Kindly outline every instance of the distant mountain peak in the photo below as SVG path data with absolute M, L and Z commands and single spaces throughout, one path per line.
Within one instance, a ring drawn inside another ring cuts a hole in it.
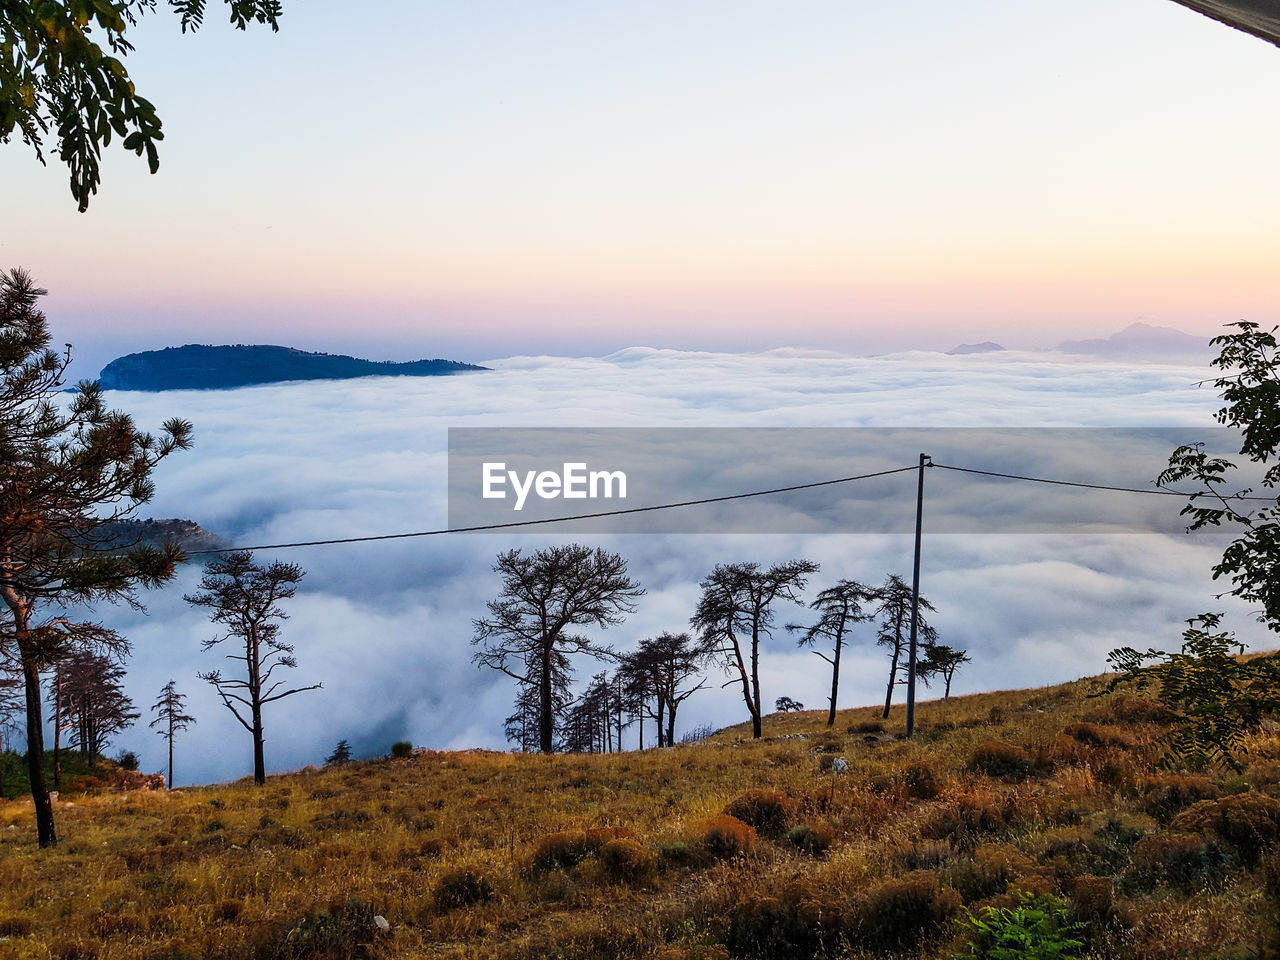
M 1131 324 L 1109 337 L 1063 342 L 1053 349 L 1059 352 L 1130 359 L 1144 359 L 1178 357 L 1205 357 L 1212 351 L 1207 337 L 1188 334 L 1173 328 L 1155 325 L 1139 321 Z
M 238 344 L 228 345 L 187 344 L 182 346 L 130 354 L 111 361 L 100 373 L 99 381 L 103 389 L 154 391 L 184 389 L 221 389 L 299 380 L 332 380 L 374 376 L 435 376 L 488 369 L 483 367 L 452 360 L 436 359 L 403 362 L 373 361 L 337 354 L 310 352 L 287 346 Z
M 965 355 L 995 352 L 1000 352 L 1005 350 L 1004 346 L 992 341 L 984 341 L 980 343 L 968 344 L 960 344 L 950 350 L 946 351 L 947 355 Z

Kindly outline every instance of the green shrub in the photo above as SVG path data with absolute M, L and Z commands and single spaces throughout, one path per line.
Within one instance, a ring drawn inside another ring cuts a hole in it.
M 391 757 L 406 758 L 412 755 L 413 748 L 412 743 L 407 741 L 394 742 L 391 748 Z
M 989 741 L 977 747 L 970 760 L 969 767 L 971 771 L 1009 780 L 1024 779 L 1032 774 L 1034 767 L 1033 756 L 1022 747 L 998 741 Z
M 1073 936 L 1086 928 L 1088 924 L 1071 922 L 1068 908 L 1054 897 L 1044 894 L 1024 893 L 1014 908 L 986 907 L 978 917 L 966 910 L 965 915 L 959 922 L 970 938 L 965 953 L 954 955 L 957 960 L 1077 960 L 1084 943 Z
M 803 852 L 813 856 L 820 857 L 824 855 L 834 841 L 835 837 L 835 831 L 828 823 L 818 822 L 813 824 L 801 824 L 788 831 L 787 840 L 794 847 Z
M 955 890 L 940 886 L 938 875 L 925 871 L 919 871 L 883 883 L 872 890 L 862 906 L 860 926 L 863 937 L 873 948 L 898 949 L 914 947 L 938 932 L 942 925 L 960 909 L 961 901 Z
M 433 899 L 436 908 L 442 912 L 463 908 L 491 900 L 495 893 L 493 885 L 480 868 L 472 865 L 462 865 L 447 871 L 436 884 Z
M 749 791 L 734 800 L 725 807 L 724 813 L 746 824 L 763 836 L 778 838 L 785 834 L 798 808 L 797 802 L 779 790 L 758 789 Z

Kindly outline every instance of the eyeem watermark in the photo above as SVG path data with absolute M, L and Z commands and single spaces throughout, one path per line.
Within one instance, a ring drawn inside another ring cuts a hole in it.
M 542 500 L 567 499 L 625 499 L 627 495 L 627 474 L 620 470 L 589 470 L 586 462 L 564 462 L 560 472 L 549 470 L 508 470 L 506 462 L 483 462 L 482 467 L 482 499 L 508 499 L 508 486 L 514 497 L 513 510 L 521 512 L 531 491 Z

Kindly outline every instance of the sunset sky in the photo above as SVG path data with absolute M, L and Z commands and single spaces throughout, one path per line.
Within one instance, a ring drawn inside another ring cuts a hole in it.
M 200 35 L 183 37 L 169 14 L 150 15 L 139 29 L 129 71 L 166 123 L 158 176 L 113 144 L 90 212 L 77 215 L 61 164 L 41 168 L 21 143 L 0 147 L 0 267 L 26 266 L 50 292 L 46 305 L 57 338 L 74 341 L 89 375 L 118 353 L 188 342 L 272 342 L 386 358 L 445 356 L 476 360 L 523 353 L 598 354 L 633 345 L 733 351 L 795 345 L 862 353 L 992 338 L 1014 347 L 1045 347 L 1067 337 L 1107 335 L 1138 319 L 1208 335 L 1230 320 L 1280 321 L 1274 278 L 1280 242 L 1280 194 L 1273 188 L 1280 133 L 1274 121 L 1280 50 L 1163 0 L 1079 0 L 1068 7 L 1018 0 L 769 3 L 755 2 L 382 2 L 365 8 L 324 0 L 287 3 L 281 33 L 231 31 L 218 8 Z

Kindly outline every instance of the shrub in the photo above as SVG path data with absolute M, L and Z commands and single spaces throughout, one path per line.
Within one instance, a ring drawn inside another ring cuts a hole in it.
M 1007 848 L 993 847 L 982 847 L 977 850 L 972 857 L 948 864 L 941 872 L 942 879 L 957 892 L 965 903 L 985 900 L 1006 892 L 1012 883 L 1019 880 L 1024 874 L 1034 870 L 1034 863 L 1018 852 Z
M 1228 846 L 1217 838 L 1177 834 L 1159 834 L 1144 838 L 1135 848 L 1132 863 L 1125 877 L 1137 889 L 1153 889 L 1159 886 L 1170 886 L 1186 892 L 1193 892 L 1212 885 L 1222 879 L 1235 866 L 1236 860 Z
M 932 844 L 922 846 L 912 847 L 899 853 L 896 858 L 897 862 L 909 871 L 926 869 L 935 870 L 952 860 L 957 855 L 950 845 Z
M 687 866 L 693 864 L 697 859 L 697 852 L 691 844 L 681 841 L 661 845 L 659 849 L 659 856 L 663 862 L 678 866 Z
M 1091 722 L 1083 722 L 1066 726 L 1064 734 L 1085 745 L 1096 747 L 1127 747 L 1132 745 L 1132 739 L 1120 731 L 1110 727 L 1100 726 Z
M 599 851 L 608 841 L 630 835 L 629 831 L 619 828 L 598 828 L 600 829 L 566 831 L 549 835 L 540 842 L 532 858 L 531 869 L 535 872 L 545 872 L 558 869 L 570 869 Z
M 761 789 L 749 791 L 737 798 L 725 807 L 724 813 L 754 828 L 759 834 L 770 837 L 780 837 L 785 834 L 798 807 L 797 802 L 778 790 Z
M 1162 824 L 1167 823 L 1182 810 L 1204 800 L 1218 799 L 1220 792 L 1206 777 L 1194 776 L 1170 775 L 1155 781 L 1148 787 L 1144 797 L 1142 809 Z
M 956 891 L 941 886 L 937 875 L 926 871 L 918 871 L 880 884 L 869 893 L 862 907 L 860 922 L 862 934 L 872 946 L 886 948 L 912 947 L 926 940 L 961 908 L 960 898 Z
M 1242 860 L 1251 866 L 1257 864 L 1261 855 L 1280 839 L 1280 801 L 1262 794 L 1252 792 L 1228 796 L 1217 800 L 1202 801 L 1183 811 L 1170 821 L 1169 828 L 1171 832 L 1215 835 L 1234 847 Z
M 736 905 L 731 911 L 725 941 L 731 955 L 759 960 L 792 960 L 799 957 L 829 956 L 848 940 L 857 920 L 841 898 L 832 899 L 799 883 L 795 883 L 780 892 L 778 896 L 755 896 Z
M 1027 778 L 1032 773 L 1034 765 L 1032 755 L 1022 747 L 997 741 L 988 741 L 977 748 L 970 759 L 969 770 L 990 776 L 1012 780 Z
M 29 917 L 11 915 L 0 916 L 0 937 L 21 937 L 29 935 L 35 926 Z
M 1109 877 L 1085 876 L 1074 880 L 1067 891 L 1075 917 L 1086 922 L 1104 924 L 1112 922 L 1117 916 L 1114 897 L 1114 883 Z
M 929 764 L 915 763 L 906 767 L 903 773 L 903 779 L 907 794 L 911 799 L 926 800 L 937 799 L 945 785 L 945 781 Z
M 137 771 L 139 768 L 139 759 L 136 753 L 132 751 L 124 751 L 117 759 L 117 763 L 122 771 Z
M 408 741 L 400 741 L 392 744 L 391 751 L 391 757 L 406 758 L 411 756 L 413 748 L 412 743 Z
M 871 721 L 855 724 L 847 728 L 847 733 L 858 735 L 879 734 L 884 732 L 885 728 L 883 723 L 878 721 Z
M 831 731 L 825 731 L 815 738 L 812 752 L 831 754 L 841 754 L 845 748 L 845 741 L 837 734 Z
M 1085 715 L 1085 720 L 1097 723 L 1117 723 L 1129 725 L 1141 723 L 1150 723 L 1161 724 L 1170 722 L 1173 718 L 1173 713 L 1164 704 L 1152 699 L 1124 694 L 1117 694 L 1109 697 L 1102 705 Z
M 753 827 L 730 815 L 721 815 L 705 823 L 701 828 L 703 848 L 713 857 L 726 859 L 746 854 L 755 846 L 757 832 Z
M 941 840 L 946 839 L 958 846 L 965 847 L 972 846 L 980 836 L 1002 832 L 1008 825 L 1008 819 L 1002 805 L 995 797 L 981 793 L 970 793 L 953 800 L 929 817 L 921 826 L 921 835 L 928 839 Z
M 451 869 L 441 876 L 436 885 L 432 901 L 441 913 L 490 901 L 496 893 L 493 885 L 481 869 L 473 865 L 462 865 Z
M 358 900 L 352 899 L 307 914 L 296 924 L 281 931 L 270 947 L 255 951 L 255 957 L 268 957 L 272 960 L 341 960 L 360 955 L 361 945 L 369 942 L 375 934 L 374 911 L 370 905 Z
M 51 960 L 98 960 L 100 945 L 93 941 L 85 941 L 65 939 L 55 940 L 48 945 L 48 952 Z
M 956 955 L 957 960 L 1076 960 L 1084 943 L 1073 936 L 1083 930 L 1088 924 L 1071 922 L 1067 907 L 1051 895 L 1025 893 L 1014 908 L 985 907 L 979 918 L 968 912 L 959 922 L 970 938 L 966 952 Z
M 788 831 L 786 836 L 789 843 L 799 850 L 810 855 L 819 857 L 824 855 L 834 841 L 835 837 L 835 831 L 829 824 L 822 822 L 801 824 Z
M 607 876 L 616 881 L 623 882 L 633 882 L 642 878 L 649 873 L 653 865 L 653 858 L 645 847 L 634 839 L 627 837 L 619 837 L 606 842 L 599 848 L 598 857 L 602 868 Z

